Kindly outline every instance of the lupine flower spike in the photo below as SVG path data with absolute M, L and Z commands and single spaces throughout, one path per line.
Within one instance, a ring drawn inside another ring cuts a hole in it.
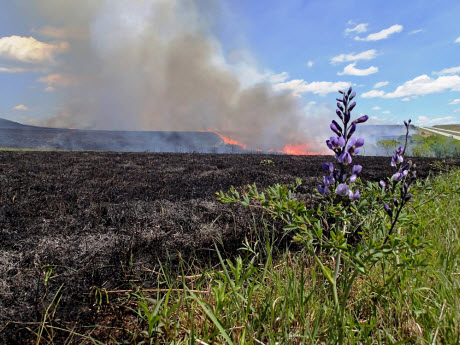
M 353 136 L 357 128 L 357 125 L 365 122 L 369 119 L 367 115 L 362 116 L 350 123 L 351 115 L 351 111 L 356 107 L 356 102 L 349 103 L 356 97 L 356 92 L 352 92 L 351 86 L 347 91 L 338 90 L 343 97 L 337 99 L 337 106 L 336 113 L 341 123 L 333 120 L 330 127 L 335 136 L 331 136 L 326 142 L 328 148 L 334 152 L 337 163 L 337 168 L 334 168 L 333 162 L 323 163 L 323 169 L 327 174 L 323 179 L 323 184 L 318 187 L 318 192 L 323 195 L 330 193 L 330 185 L 337 196 L 346 197 L 353 201 L 360 199 L 360 190 L 353 192 L 350 188 L 350 184 L 354 184 L 363 167 L 359 165 L 352 165 L 351 173 L 347 173 L 346 169 L 352 162 L 355 155 L 359 153 L 360 149 L 364 144 L 364 138 L 357 138 Z

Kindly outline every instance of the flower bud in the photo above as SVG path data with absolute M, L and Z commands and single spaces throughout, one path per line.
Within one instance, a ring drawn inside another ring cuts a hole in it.
M 393 213 L 388 204 L 384 204 L 384 209 L 390 217 L 391 219 L 393 215 Z
M 355 121 L 357 124 L 366 122 L 368 119 L 369 118 L 368 115 L 363 115 L 365 116 L 362 116 L 356 120 Z

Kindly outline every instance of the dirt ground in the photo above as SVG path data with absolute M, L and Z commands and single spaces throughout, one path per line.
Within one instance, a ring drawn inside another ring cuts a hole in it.
M 25 327 L 34 328 L 43 317 L 44 310 L 60 287 L 62 296 L 54 319 L 64 322 L 72 320 L 85 324 L 94 323 L 91 291 L 95 286 L 110 290 L 132 288 L 132 279 L 141 277 L 145 287 L 155 286 L 155 278 L 151 272 L 157 269 L 160 262 L 177 262 L 179 251 L 184 259 L 212 260 L 214 243 L 222 237 L 224 254 L 232 256 L 255 223 L 251 213 L 235 206 L 223 205 L 216 201 L 214 192 L 255 182 L 260 187 L 280 183 L 290 184 L 298 176 L 303 182 L 298 195 L 309 203 L 315 203 L 314 189 L 322 177 L 321 164 L 333 158 L 325 156 L 173 154 L 93 152 L 10 152 L 2 151 L 0 158 L 0 344 L 21 343 L 33 336 Z M 358 157 L 355 162 L 363 165 L 362 179 L 377 181 L 392 174 L 389 157 Z M 436 172 L 435 160 L 415 158 L 418 174 L 423 179 L 432 171 Z M 450 160 L 443 164 L 460 166 L 460 160 Z M 263 165 L 261 161 L 271 159 L 275 164 Z

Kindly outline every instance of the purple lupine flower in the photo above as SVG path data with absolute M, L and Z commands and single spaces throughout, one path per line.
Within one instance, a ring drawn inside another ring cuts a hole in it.
M 349 139 L 351 138 L 353 134 L 356 130 L 356 124 L 353 122 L 351 126 L 348 134 L 347 137 Z
M 348 193 L 349 189 L 347 184 L 343 183 L 342 183 L 338 185 L 335 191 L 336 194 L 344 196 L 349 194 Z
M 344 115 L 344 122 L 345 126 L 347 125 L 350 120 L 350 116 L 351 116 L 349 111 L 347 111 Z
M 354 194 L 350 189 L 349 191 L 349 199 L 353 201 L 355 201 L 359 199 L 360 197 L 360 192 L 358 189 Z
M 398 203 L 399 204 L 397 199 L 395 198 L 394 197 L 393 202 L 396 207 L 398 207 Z
M 350 164 L 352 161 L 352 157 L 350 153 L 348 152 L 344 152 L 339 155 L 338 154 L 337 160 L 341 163 L 346 164 Z
M 349 107 L 349 111 L 352 111 L 355 106 L 356 106 L 356 102 L 353 102 Z
M 354 183 L 356 181 L 357 177 L 356 173 L 355 175 L 354 173 L 352 176 L 351 174 L 349 181 L 350 183 Z
M 401 155 L 404 154 L 404 148 L 403 146 L 399 146 L 396 152 L 397 155 Z
M 335 183 L 335 181 L 334 177 L 329 175 L 330 176 L 324 176 L 323 179 L 324 185 L 327 186 L 331 185 Z
M 385 185 L 387 185 L 385 181 L 382 180 L 379 182 L 380 186 L 385 187 L 387 186 Z
M 319 193 L 322 195 L 328 194 L 330 192 L 327 186 L 323 185 L 319 185 L 321 186 L 317 186 L 319 187 L 317 188 Z
M 356 96 L 356 92 L 354 92 L 350 95 L 349 100 L 351 100 Z
M 363 115 L 365 116 L 362 116 L 353 122 L 357 123 L 357 124 L 366 122 L 368 119 L 369 118 L 368 115 Z
M 405 200 L 406 202 L 410 200 L 412 196 L 412 193 L 408 193 L 406 197 L 405 196 Z
M 352 174 L 356 174 L 356 175 L 360 174 L 362 170 L 362 166 L 360 165 L 354 165 L 352 169 Z
M 326 143 L 329 148 L 335 152 L 342 147 L 345 146 L 345 139 L 342 137 L 330 137 L 330 140 L 327 140 Z
M 391 162 L 391 166 L 395 167 L 398 163 L 402 163 L 404 159 L 402 155 L 398 154 L 396 154 L 392 156 Z
M 344 110 L 344 109 L 340 103 L 337 103 L 337 106 L 340 110 L 342 113 Z M 342 102 L 342 100 L 339 101 Z
M 388 204 L 384 204 L 384 209 L 390 217 L 391 219 L 393 214 L 393 213 Z
M 322 163 L 322 167 L 324 171 L 332 173 L 334 171 L 334 167 L 332 163 L 333 162 L 329 162 L 327 163 Z
M 348 97 L 350 95 L 352 91 L 352 87 L 350 86 L 347 93 Z
M 392 177 L 392 180 L 395 181 L 401 181 L 405 176 L 404 174 L 400 172 L 396 172 Z
M 342 135 L 337 126 L 333 123 L 331 123 L 330 126 L 331 130 L 340 137 Z
M 337 108 L 336 113 L 341 120 L 343 120 L 343 117 L 340 111 L 340 109 L 339 111 Z

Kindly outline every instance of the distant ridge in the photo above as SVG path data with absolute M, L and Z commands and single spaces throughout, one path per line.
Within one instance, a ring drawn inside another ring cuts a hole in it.
M 5 129 L 28 129 L 26 128 L 32 129 L 36 128 L 37 129 L 41 127 L 26 125 L 16 122 L 9 120 L 5 120 L 7 119 L 0 118 L 0 128 Z

